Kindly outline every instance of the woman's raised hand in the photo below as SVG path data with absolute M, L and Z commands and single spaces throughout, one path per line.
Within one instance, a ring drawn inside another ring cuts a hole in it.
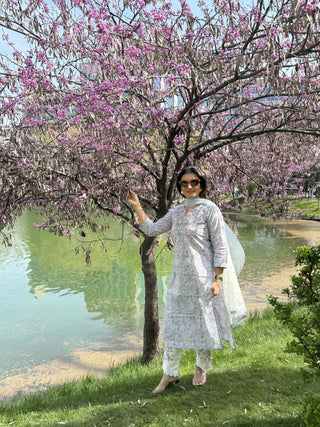
M 135 194 L 132 190 L 128 190 L 126 194 L 126 198 L 127 202 L 131 204 L 133 207 L 134 208 L 139 208 L 140 206 L 140 202 L 138 197 L 136 193 Z
M 137 194 L 130 190 L 128 190 L 126 196 L 127 202 L 132 206 L 135 211 L 135 212 L 137 215 L 139 224 L 141 225 L 145 222 L 147 218 L 142 207 L 141 207 L 139 199 L 137 195 Z

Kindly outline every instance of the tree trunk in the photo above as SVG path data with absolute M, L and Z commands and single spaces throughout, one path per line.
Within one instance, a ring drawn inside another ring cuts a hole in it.
M 144 323 L 143 346 L 142 364 L 146 364 L 153 360 L 158 353 L 159 349 L 159 327 L 158 304 L 157 272 L 155 262 L 155 253 L 161 240 L 159 236 L 154 237 L 146 237 L 143 242 L 140 248 L 140 252 L 143 272 L 145 281 L 145 300 Z

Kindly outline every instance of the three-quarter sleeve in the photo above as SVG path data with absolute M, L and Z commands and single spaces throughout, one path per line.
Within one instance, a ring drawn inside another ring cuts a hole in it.
M 172 224 L 172 209 L 170 209 L 166 215 L 155 222 L 153 223 L 148 217 L 146 220 L 143 224 L 139 226 L 139 229 L 148 236 L 156 236 L 162 234 L 171 230 Z
M 224 225 L 223 217 L 218 207 L 215 206 L 211 208 L 207 218 L 210 237 L 213 249 L 214 267 L 220 267 L 225 268 L 227 267 L 228 251 L 228 247 Z

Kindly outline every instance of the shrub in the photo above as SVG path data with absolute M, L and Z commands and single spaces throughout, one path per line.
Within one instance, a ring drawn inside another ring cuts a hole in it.
M 301 410 L 301 416 L 303 421 L 307 427 L 316 427 L 320 426 L 320 395 L 314 395 L 310 397 L 304 402 L 304 403 Z
M 276 297 L 268 296 L 268 300 L 272 306 L 277 318 L 289 327 L 292 333 L 294 338 L 287 346 L 288 351 L 303 355 L 309 366 L 316 368 L 320 374 L 320 246 L 311 247 L 307 246 L 303 246 L 296 249 L 295 253 L 296 259 L 296 265 L 302 266 L 298 276 L 292 275 L 292 284 L 290 288 L 287 288 L 281 291 L 289 297 L 289 303 L 280 303 Z
M 320 302 L 320 246 L 316 246 L 312 247 L 308 246 L 301 246 L 296 249 L 295 253 L 296 261 L 295 265 L 302 266 L 298 276 L 294 275 L 291 276 L 292 284 L 291 289 L 287 288 L 283 290 L 283 293 L 287 294 L 289 298 L 295 298 L 300 305 L 313 306 Z

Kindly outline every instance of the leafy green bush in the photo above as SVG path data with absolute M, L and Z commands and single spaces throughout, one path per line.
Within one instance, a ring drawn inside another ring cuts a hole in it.
M 292 284 L 290 288 L 286 288 L 282 292 L 290 298 L 287 304 L 279 302 L 277 297 L 272 296 L 268 296 L 268 299 L 273 308 L 276 317 L 289 327 L 292 333 L 294 338 L 287 346 L 288 351 L 303 355 L 306 362 L 320 373 L 320 246 L 311 247 L 307 246 L 303 246 L 296 249 L 295 253 L 296 259 L 296 265 L 302 266 L 298 276 L 292 275 Z
M 302 419 L 306 426 L 309 427 L 319 427 L 320 425 L 320 395 L 313 395 L 305 401 L 302 407 L 301 413 Z
M 320 303 L 319 303 L 312 307 L 308 306 L 300 306 L 294 302 L 290 302 L 286 304 L 280 303 L 276 297 L 270 296 L 268 298 L 270 303 L 273 307 L 276 317 L 289 327 L 294 337 L 292 341 L 287 344 L 287 351 L 303 355 L 306 362 L 312 367 L 319 369 L 320 374 Z
M 295 252 L 296 260 L 296 265 L 302 266 L 298 276 L 294 275 L 291 276 L 292 284 L 291 289 L 287 288 L 283 290 L 283 293 L 287 294 L 289 298 L 295 298 L 299 305 L 313 306 L 320 302 L 320 246 L 316 246 L 312 247 L 308 246 L 302 246 L 297 248 Z

